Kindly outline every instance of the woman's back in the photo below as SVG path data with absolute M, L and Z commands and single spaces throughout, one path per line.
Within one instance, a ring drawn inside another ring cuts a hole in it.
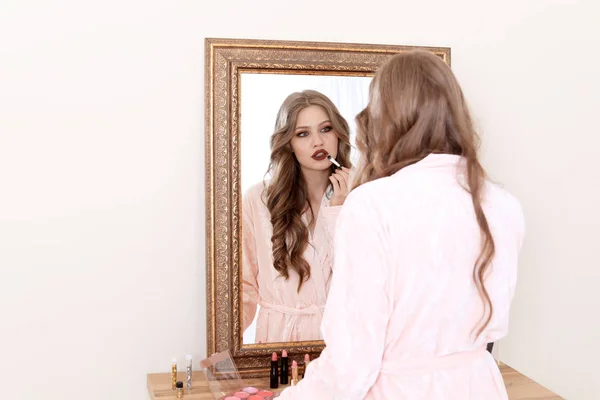
M 461 185 L 462 158 L 454 155 L 430 155 L 420 162 L 407 167 L 390 177 L 374 181 L 358 189 L 362 204 L 369 203 L 376 214 L 372 222 L 380 233 L 386 255 L 385 277 L 389 308 L 389 320 L 384 341 L 382 371 L 368 398 L 386 399 L 395 394 L 402 398 L 453 399 L 493 399 L 506 397 L 501 376 L 492 358 L 484 349 L 486 343 L 498 340 L 507 333 L 508 315 L 517 277 L 517 260 L 524 228 L 520 205 L 515 198 L 494 184 L 486 183 L 482 205 L 495 242 L 496 252 L 485 283 L 493 308 L 493 317 L 485 329 L 475 340 L 475 335 L 483 314 L 483 302 L 472 277 L 474 265 L 481 251 L 481 232 L 476 219 L 470 194 Z

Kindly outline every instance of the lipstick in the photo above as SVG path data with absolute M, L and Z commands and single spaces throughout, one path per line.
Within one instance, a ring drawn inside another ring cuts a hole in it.
M 280 382 L 282 385 L 286 385 L 290 382 L 288 382 L 289 376 L 289 362 L 288 355 L 286 350 L 283 350 L 282 352 L 281 361 L 280 378 Z
M 334 159 L 331 155 L 328 155 L 327 158 L 330 162 L 334 164 L 337 168 L 342 168 L 341 165 L 341 164 Z
M 273 352 L 272 355 L 271 363 L 270 376 L 270 389 L 274 389 L 278 388 L 279 383 L 278 368 L 278 361 L 276 352 Z
M 305 377 L 307 368 L 310 363 L 310 358 L 309 354 L 305 354 L 304 359 L 304 365 L 303 378 Z
M 292 373 L 291 386 L 295 386 L 297 385 L 299 380 L 298 377 L 298 365 L 296 361 L 294 360 L 292 363 L 292 369 L 291 367 Z

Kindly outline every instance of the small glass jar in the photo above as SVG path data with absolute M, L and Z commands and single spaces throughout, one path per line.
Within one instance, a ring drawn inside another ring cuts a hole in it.
M 184 398 L 183 397 L 184 391 L 183 386 L 183 382 L 181 381 L 177 381 L 176 384 L 176 395 L 178 399 Z

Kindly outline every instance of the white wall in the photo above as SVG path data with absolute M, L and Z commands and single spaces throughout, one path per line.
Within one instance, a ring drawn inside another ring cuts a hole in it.
M 600 333 L 598 284 L 600 263 L 593 248 L 598 239 L 600 192 L 600 141 L 596 118 L 600 102 L 598 5 L 591 1 L 535 1 L 513 0 L 491 3 L 472 0 L 405 2 L 372 0 L 367 6 L 340 1 L 307 0 L 292 7 L 285 1 L 192 1 L 125 0 L 96 2 L 5 0 L 0 7 L 0 296 L 1 311 L 0 352 L 2 399 L 146 399 L 145 373 L 168 370 L 171 357 L 192 353 L 197 361 L 205 352 L 203 81 L 203 41 L 206 36 L 451 46 L 454 68 L 472 105 L 485 139 L 485 162 L 493 176 L 522 199 L 527 215 L 528 230 L 510 338 L 502 344 L 501 356 L 509 363 L 571 400 L 600 398 L 600 381 L 596 377 Z

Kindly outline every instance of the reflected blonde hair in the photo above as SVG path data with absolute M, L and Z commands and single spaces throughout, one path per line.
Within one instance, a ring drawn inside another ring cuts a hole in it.
M 474 128 L 470 114 L 460 86 L 448 65 L 437 56 L 429 52 L 417 50 L 396 55 L 380 67 L 371 83 L 369 105 L 356 117 L 357 127 L 357 144 L 361 157 L 354 182 L 353 189 L 372 180 L 391 175 L 405 167 L 421 160 L 432 153 L 460 155 L 466 160 L 467 184 L 466 190 L 470 193 L 473 206 L 482 237 L 482 248 L 473 268 L 473 279 L 484 304 L 484 314 L 478 325 L 484 321 L 477 332 L 478 336 L 489 323 L 493 314 L 492 302 L 484 284 L 484 277 L 495 254 L 495 244 L 481 204 L 486 174 L 476 155 L 481 141 Z
M 272 237 L 273 266 L 285 279 L 289 279 L 289 269 L 295 271 L 299 277 L 298 292 L 304 282 L 310 278 L 310 267 L 303 254 L 308 244 L 309 230 L 315 225 L 315 216 L 308 200 L 308 190 L 298 162 L 292 151 L 291 141 L 295 134 L 296 123 L 299 112 L 310 106 L 319 106 L 325 111 L 338 138 L 338 151 L 336 159 L 341 165 L 350 168 L 350 151 L 349 126 L 336 107 L 328 97 L 314 90 L 293 93 L 287 97 L 281 106 L 277 115 L 275 129 L 270 140 L 271 152 L 269 170 L 272 179 L 266 189 L 266 205 L 270 213 L 273 230 Z M 303 222 L 302 216 L 307 210 L 309 214 L 309 226 Z M 335 171 L 332 165 L 331 172 Z

